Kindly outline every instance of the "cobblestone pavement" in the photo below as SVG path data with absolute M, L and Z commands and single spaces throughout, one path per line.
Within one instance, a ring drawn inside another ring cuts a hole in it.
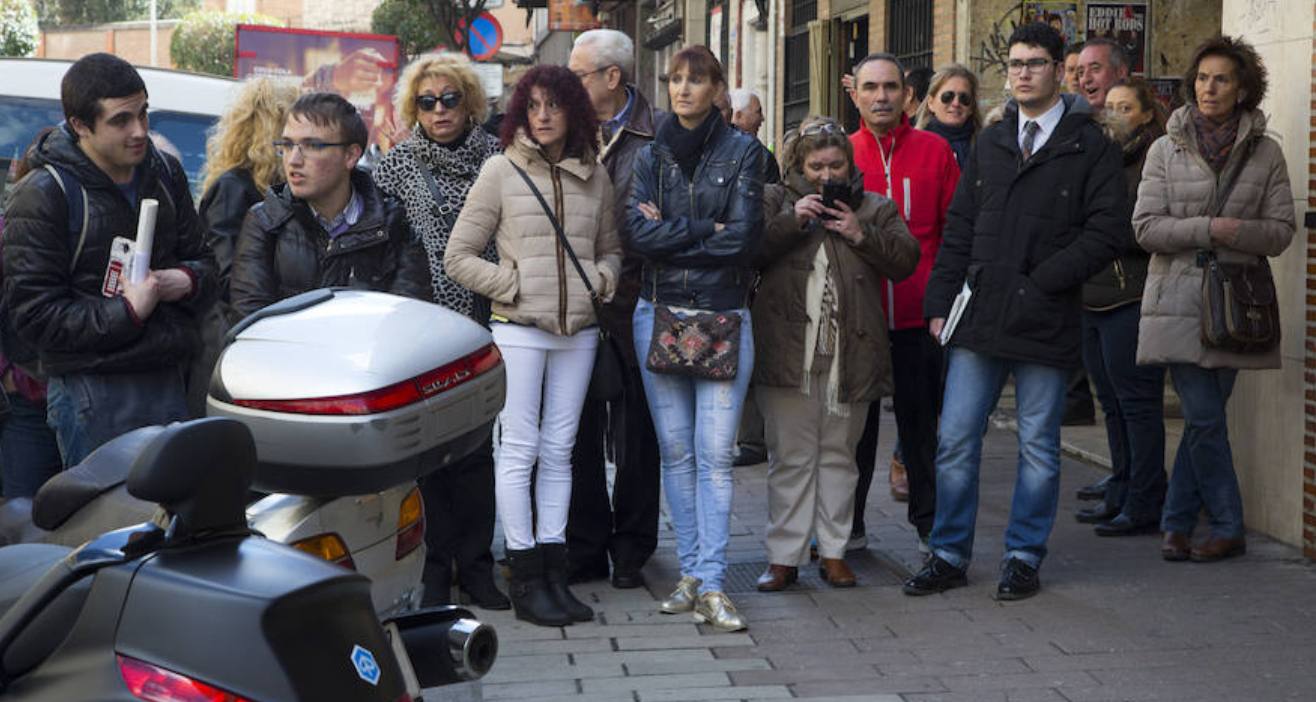
M 766 517 L 766 466 L 738 469 L 727 591 L 751 625 L 746 633 L 718 634 L 684 616 L 659 615 L 655 603 L 678 579 L 671 534 L 666 523 L 660 548 L 645 571 L 650 589 L 616 591 L 603 582 L 575 586 L 575 592 L 596 607 L 596 623 L 545 629 L 518 622 L 508 613 L 480 612 L 498 630 L 502 645 L 497 665 L 482 685 L 484 700 L 593 701 L 762 700 L 793 698 L 879 702 L 999 702 L 1163 700 L 1316 700 L 1316 569 L 1294 549 L 1253 534 L 1246 557 L 1216 564 L 1166 563 L 1159 558 L 1158 536 L 1103 540 L 1073 520 L 1075 489 L 1101 475 L 1095 468 L 1065 459 L 1060 513 L 1042 574 L 1043 593 L 1024 602 L 1000 603 L 992 600 L 1018 450 L 1013 433 L 993 428 L 986 439 L 976 553 L 968 587 L 921 599 L 901 595 L 897 584 L 919 560 L 913 533 L 904 520 L 904 505 L 891 502 L 885 486 L 885 462 L 881 460 L 868 511 L 869 549 L 851 558 L 861 582 L 854 590 L 834 590 L 821 583 L 812 569 L 802 569 L 800 584 L 781 594 L 754 593 L 751 582 L 764 565 L 762 534 Z M 879 456 L 889 456 L 894 427 L 887 415 Z

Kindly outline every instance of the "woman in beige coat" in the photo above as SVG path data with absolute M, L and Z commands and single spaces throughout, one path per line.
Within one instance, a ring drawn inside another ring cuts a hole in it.
M 571 455 L 598 342 L 594 310 L 586 288 L 543 206 L 521 174 L 527 174 L 564 230 L 570 246 L 602 302 L 611 298 L 620 269 L 621 247 L 616 230 L 611 182 L 595 156 L 597 121 L 579 78 L 561 66 L 538 66 L 525 74 L 514 89 L 502 128 L 504 154 L 489 157 L 471 188 L 448 242 L 443 264 L 451 279 L 492 301 L 493 338 L 503 354 L 507 375 L 506 403 L 500 417 L 501 437 L 495 468 L 497 509 L 503 527 L 512 574 L 511 597 L 518 618 L 540 625 L 556 626 L 593 619 L 592 610 L 572 596 L 567 587 L 565 533 L 571 490 Z M 480 256 L 492 237 L 500 260 L 493 264 Z M 537 462 L 534 511 L 531 505 L 531 473 Z
M 1161 521 L 1164 538 L 1161 553 L 1166 560 L 1213 561 L 1245 553 L 1242 503 L 1227 433 L 1226 405 L 1239 369 L 1279 368 L 1279 350 L 1245 355 L 1203 346 L 1200 340 L 1203 272 L 1200 262 L 1211 252 L 1222 262 L 1244 262 L 1283 253 L 1293 237 L 1295 224 L 1292 195 L 1281 147 L 1265 134 L 1266 120 L 1258 108 L 1267 88 L 1266 71 L 1254 49 L 1241 40 L 1217 36 L 1198 47 L 1183 82 L 1190 101 L 1171 116 L 1164 135 L 1148 151 L 1133 219 L 1138 243 L 1152 254 L 1142 302 L 1137 357 L 1138 364 L 1167 364 L 1183 408 L 1185 427 L 1176 457 Z M 1210 517 L 1210 536 L 1195 546 L 1188 542 L 1203 507 Z

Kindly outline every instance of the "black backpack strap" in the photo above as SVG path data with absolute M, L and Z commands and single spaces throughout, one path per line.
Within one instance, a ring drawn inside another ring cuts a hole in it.
M 77 262 L 86 244 L 89 215 L 89 206 L 87 194 L 79 179 L 70 171 L 48 163 L 43 166 L 50 174 L 65 196 L 68 211 L 67 228 L 69 239 L 75 243 L 69 266 L 70 275 L 76 268 Z

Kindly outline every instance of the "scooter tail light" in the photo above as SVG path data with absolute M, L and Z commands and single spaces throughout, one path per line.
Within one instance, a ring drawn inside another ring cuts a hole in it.
M 342 538 L 337 533 L 324 533 L 293 542 L 291 546 L 306 553 L 352 570 L 356 570 L 354 562 L 346 545 Z
M 247 699 L 176 672 L 133 658 L 119 654 L 116 657 L 122 679 L 134 697 L 147 702 L 252 702 Z
M 239 406 L 264 411 L 313 415 L 361 415 L 382 413 L 419 402 L 436 394 L 450 390 L 496 368 L 502 362 L 501 352 L 491 343 L 471 354 L 410 379 L 382 388 L 359 394 L 299 399 L 234 399 L 233 403 Z
M 398 532 L 395 556 L 395 560 L 399 560 L 411 553 L 423 544 L 426 524 L 422 497 L 418 488 L 413 488 L 402 501 L 399 511 Z

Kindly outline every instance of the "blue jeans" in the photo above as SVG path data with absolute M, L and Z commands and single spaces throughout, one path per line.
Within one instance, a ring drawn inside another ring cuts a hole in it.
M 65 468 L 76 465 L 102 444 L 134 429 L 188 419 L 183 371 L 176 366 L 160 370 L 130 373 L 72 374 L 51 377 L 47 389 L 47 420 L 56 437 Z
M 950 349 L 936 461 L 936 515 L 929 542 L 934 554 L 957 567 L 966 568 L 971 560 L 979 496 L 978 485 L 983 436 L 990 413 L 996 407 L 1004 382 L 1012 374 L 1015 380 L 1020 446 L 1018 467 L 1009 524 L 1005 536 L 1005 559 L 1017 558 L 1037 568 L 1046 554 L 1046 543 L 1054 523 L 1059 495 L 1060 429 L 1069 370 L 991 357 L 963 348 Z
M 3 474 L 3 494 L 5 498 L 33 497 L 42 485 L 62 469 L 62 463 L 55 437 L 46 421 L 46 405 L 29 400 L 19 393 L 9 393 L 8 398 L 12 413 L 4 420 L 0 436 L 0 470 Z
M 743 319 L 738 373 L 734 380 L 721 382 L 654 373 L 646 368 L 644 362 L 652 335 L 654 320 L 654 304 L 640 298 L 633 317 L 634 342 L 641 369 L 641 374 L 657 437 L 662 469 L 663 483 L 674 528 L 681 574 L 701 579 L 700 592 L 723 591 L 733 490 L 732 471 L 736 434 L 753 367 L 753 336 L 749 310 L 737 310 Z
M 1106 490 L 1106 505 L 1109 510 L 1120 512 L 1137 525 L 1159 520 L 1166 490 L 1166 480 L 1164 468 L 1165 432 L 1163 417 L 1164 366 L 1137 366 L 1136 352 L 1140 315 L 1139 304 L 1132 303 L 1107 311 L 1083 311 L 1083 360 L 1103 411 L 1113 471 Z
M 1171 364 L 1169 368 L 1174 387 L 1181 400 L 1185 424 L 1182 438 L 1177 451 L 1161 522 L 1162 531 L 1191 535 L 1203 506 L 1207 510 L 1212 535 L 1221 538 L 1238 538 L 1244 536 L 1243 509 L 1241 495 L 1233 463 L 1227 428 L 1226 406 L 1237 376 L 1237 369 L 1208 369 L 1190 364 Z

